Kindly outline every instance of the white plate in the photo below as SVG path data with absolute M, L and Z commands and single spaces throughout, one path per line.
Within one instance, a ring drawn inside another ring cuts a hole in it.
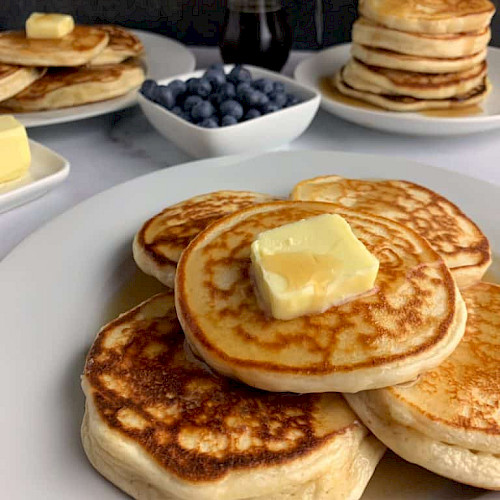
M 159 79 L 194 70 L 196 62 L 194 55 L 181 43 L 161 35 L 139 30 L 132 30 L 143 42 L 145 50 L 144 60 L 147 70 L 147 78 Z M 69 108 L 16 114 L 16 118 L 27 127 L 34 127 L 74 121 L 120 110 L 135 105 L 137 101 L 137 92 L 135 90 L 116 98 L 94 103 Z
M 444 136 L 482 132 L 500 127 L 500 49 L 489 47 L 488 52 L 488 74 L 493 86 L 493 90 L 481 106 L 483 110 L 482 114 L 464 117 L 432 117 L 417 113 L 404 113 L 384 111 L 377 111 L 354 106 L 337 101 L 322 94 L 322 107 L 326 110 L 347 120 L 364 126 L 389 132 L 417 135 L 439 135 Z M 313 87 L 319 90 L 319 81 L 321 77 L 333 75 L 350 58 L 350 44 L 343 44 L 322 51 L 302 61 L 295 69 L 294 76 L 299 82 Z
M 0 432 L 2 472 L 2 497 L 11 500 L 48 498 L 52 500 L 117 499 L 126 498 L 91 468 L 81 448 L 79 433 L 84 401 L 79 382 L 86 354 L 100 326 L 123 306 L 130 294 L 135 271 L 131 249 L 133 235 L 144 221 L 165 206 L 196 194 L 219 189 L 246 189 L 286 196 L 296 182 L 308 177 L 331 173 L 355 177 L 403 178 L 418 182 L 446 195 L 477 221 L 490 238 L 498 265 L 500 249 L 500 227 L 498 223 L 500 188 L 481 181 L 397 158 L 326 152 L 294 151 L 268 154 L 254 158 L 230 157 L 206 160 L 165 169 L 117 186 L 86 201 L 51 222 L 28 238 L 0 263 L 1 344 L 0 377 L 2 403 Z M 478 499 L 491 500 L 499 495 L 456 484 L 389 456 L 380 466 L 365 495 L 364 500 Z
M 32 160 L 28 173 L 20 179 L 0 184 L 0 213 L 4 212 L 41 196 L 57 185 L 64 181 L 69 174 L 70 166 L 67 160 L 48 148 L 30 139 L 29 139 Z

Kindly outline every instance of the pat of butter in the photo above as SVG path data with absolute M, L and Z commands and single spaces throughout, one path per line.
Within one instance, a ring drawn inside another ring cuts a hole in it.
M 26 34 L 27 38 L 46 39 L 54 39 L 61 38 L 73 31 L 75 24 L 72 16 L 64 14 L 48 13 L 39 13 L 35 12 L 30 15 L 25 24 Z
M 16 179 L 27 173 L 31 162 L 31 155 L 26 131 L 24 126 L 11 115 L 2 115 L 0 118 L 0 182 L 4 182 Z
M 271 312 L 272 316 L 278 319 L 285 320 L 308 314 L 319 313 L 354 296 L 373 289 L 379 266 L 379 262 L 355 235 L 347 221 L 337 214 L 324 214 L 292 223 L 260 233 L 251 246 L 252 269 L 259 300 L 264 308 Z

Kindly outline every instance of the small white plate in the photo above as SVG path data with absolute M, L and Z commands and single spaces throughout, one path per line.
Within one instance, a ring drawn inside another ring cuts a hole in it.
M 416 135 L 446 136 L 482 132 L 500 127 L 500 49 L 489 47 L 488 52 L 488 74 L 494 89 L 481 105 L 483 112 L 477 115 L 462 117 L 433 117 L 418 113 L 404 113 L 366 109 L 339 102 L 323 94 L 321 104 L 324 109 L 351 122 L 371 128 L 389 132 Z M 297 81 L 315 88 L 320 91 L 319 81 L 323 77 L 332 75 L 350 59 L 350 44 L 343 44 L 319 52 L 301 62 L 296 68 L 294 74 Z
M 195 68 L 196 63 L 194 55 L 183 44 L 164 36 L 139 30 L 132 30 L 142 41 L 145 49 L 144 62 L 147 69 L 147 78 L 158 79 L 165 78 L 180 73 L 191 71 Z M 122 96 L 104 101 L 63 109 L 24 113 L 13 115 L 26 127 L 34 127 L 74 121 L 113 112 L 135 105 L 137 101 L 137 91 L 133 90 Z
M 32 140 L 29 140 L 32 160 L 30 168 L 27 174 L 20 179 L 0 184 L 0 213 L 4 212 L 41 196 L 66 179 L 69 173 L 70 165 L 67 160 L 43 145 Z
M 249 65 L 244 65 L 252 74 L 252 79 L 265 78 L 284 83 L 286 92 L 297 96 L 301 101 L 300 103 L 278 111 L 230 126 L 209 129 L 192 124 L 139 94 L 138 101 L 145 115 L 158 132 L 188 154 L 196 158 L 221 156 L 268 150 L 290 142 L 302 134 L 310 124 L 317 112 L 320 102 L 319 93 L 314 89 L 303 85 L 292 79 L 272 71 Z M 198 71 L 174 77 L 184 81 L 194 77 L 200 78 L 205 70 Z M 173 78 L 157 81 L 162 85 L 168 84 Z M 234 65 L 226 65 L 223 70 L 228 73 Z

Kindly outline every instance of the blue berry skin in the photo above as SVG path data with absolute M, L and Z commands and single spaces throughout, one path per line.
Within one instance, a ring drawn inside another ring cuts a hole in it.
M 256 118 L 261 116 L 262 114 L 258 109 L 252 108 L 248 110 L 244 117 L 245 122 L 247 120 L 248 120 Z
M 212 86 L 213 90 L 217 88 L 226 82 L 226 76 L 223 70 L 222 71 L 215 69 L 209 69 L 204 73 L 203 78 L 209 81 Z
M 205 128 L 217 128 L 220 126 L 219 125 L 216 119 L 212 117 L 211 118 L 207 118 L 200 122 L 198 125 Z
M 170 82 L 167 86 L 172 92 L 174 96 L 175 99 L 182 95 L 186 92 L 187 88 L 187 87 L 186 83 L 182 81 L 177 79 Z
M 190 95 L 185 99 L 183 107 L 184 111 L 190 113 L 192 109 L 195 105 L 200 103 L 204 101 L 203 100 L 200 96 L 196 95 Z
M 268 114 L 279 110 L 279 107 L 275 104 L 271 102 L 269 102 L 264 105 L 260 107 L 262 114 Z
M 187 81 L 187 92 L 192 95 L 197 95 L 201 97 L 207 97 L 212 91 L 212 86 L 208 80 L 202 78 L 200 79 L 194 78 Z
M 261 78 L 254 81 L 253 81 L 252 85 L 255 89 L 260 91 L 264 93 L 265 94 L 270 94 L 274 89 L 274 85 L 272 81 L 267 78 Z
M 181 107 L 179 106 L 174 106 L 171 110 L 172 113 L 178 116 L 180 116 L 183 112 Z
M 147 99 L 154 100 L 154 98 L 153 97 L 157 87 L 157 85 L 155 81 L 150 79 L 148 79 L 143 82 L 140 91 Z
M 240 82 L 236 87 L 236 95 L 239 100 L 243 100 L 245 93 L 249 91 L 253 91 L 253 89 L 250 84 L 249 82 Z
M 175 105 L 175 99 L 173 94 L 171 90 L 166 86 L 160 86 L 157 88 L 157 92 L 155 100 L 156 102 L 167 109 L 172 109 Z
M 238 123 L 238 121 L 234 116 L 230 115 L 224 115 L 221 120 L 221 126 L 227 126 L 234 125 Z
M 234 84 L 230 82 L 225 82 L 227 83 L 224 83 L 218 87 L 217 93 L 224 96 L 228 99 L 230 98 L 234 98 L 236 95 L 236 89 Z
M 235 84 L 235 85 L 241 82 L 251 82 L 252 79 L 251 74 L 247 69 L 240 65 L 236 65 L 230 72 L 228 76 L 227 75 L 227 80 Z
M 301 102 L 301 100 L 296 96 L 292 94 L 287 94 L 287 98 L 286 107 L 289 107 L 297 104 Z
M 209 66 L 208 70 L 214 70 L 219 71 L 223 73 L 224 73 L 224 64 L 222 63 L 214 63 Z
M 221 115 L 230 115 L 234 117 L 238 120 L 242 118 L 244 111 L 242 105 L 238 102 L 234 100 L 226 100 L 220 104 L 219 108 Z
M 269 103 L 269 99 L 267 95 L 262 92 L 258 91 L 256 91 L 258 100 L 257 105 L 261 107 Z
M 276 92 L 280 93 L 284 93 L 285 91 L 285 86 L 282 82 L 276 81 L 273 83 L 274 89 L 272 89 Z
M 280 109 L 286 105 L 287 101 L 287 96 L 285 93 L 273 91 L 268 96 L 271 102 L 278 106 Z
M 259 92 L 253 89 L 244 89 L 242 92 L 240 99 L 241 101 L 246 107 L 251 108 L 257 106 L 260 100 L 259 93 Z
M 191 110 L 191 116 L 195 121 L 202 120 L 211 117 L 215 113 L 215 109 L 213 105 L 208 101 L 203 101 L 195 104 Z

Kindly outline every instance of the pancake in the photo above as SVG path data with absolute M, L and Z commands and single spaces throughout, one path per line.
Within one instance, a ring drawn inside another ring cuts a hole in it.
M 500 285 L 480 283 L 463 290 L 463 296 L 469 313 L 464 337 L 453 354 L 439 366 L 420 376 L 414 383 L 346 396 L 351 405 L 362 419 L 383 442 L 408 461 L 416 463 L 434 472 L 464 483 L 479 487 L 500 490 Z
M 0 62 L 0 102 L 15 95 L 28 86 L 36 80 L 42 77 L 45 72 L 45 68 L 32 68 L 2 64 Z
M 441 58 L 417 56 L 399 53 L 391 50 L 377 48 L 353 43 L 351 46 L 351 56 L 370 66 L 375 66 L 392 69 L 425 73 L 438 73 L 460 72 L 471 68 L 485 61 L 487 53 L 486 49 L 470 56 L 446 59 Z
M 470 56 L 484 50 L 490 41 L 491 33 L 488 27 L 475 31 L 456 34 L 437 34 L 411 33 L 396 30 L 374 23 L 361 16 L 353 25 L 352 36 L 353 42 L 363 45 L 391 50 L 399 53 L 436 58 L 456 58 Z
M 143 44 L 137 36 L 130 31 L 122 27 L 114 25 L 99 25 L 95 26 L 108 34 L 109 38 L 108 44 L 96 57 L 91 60 L 89 64 L 93 66 L 98 65 L 119 63 L 131 57 L 136 57 L 142 54 L 144 50 Z
M 197 237 L 182 254 L 176 274 L 175 290 L 177 314 L 190 346 L 215 370 L 261 389 L 305 393 L 332 391 L 355 392 L 369 388 L 385 387 L 413 379 L 419 373 L 439 364 L 453 351 L 463 334 L 466 314 L 462 298 L 450 273 L 443 261 L 423 238 L 404 226 L 383 218 L 326 203 L 283 201 L 247 208 L 214 223 Z M 250 279 L 250 245 L 259 232 L 324 213 L 336 213 L 345 218 L 356 236 L 379 261 L 380 266 L 373 290 L 319 314 L 283 321 L 266 316 L 259 306 Z
M 408 96 L 421 99 L 444 99 L 464 94 L 478 87 L 485 79 L 487 72 L 487 65 L 485 61 L 467 70 L 460 72 L 439 74 L 419 73 L 370 66 L 351 58 L 345 66 L 343 72 L 343 78 L 346 83 L 357 90 L 366 91 L 371 93 Z
M 94 67 L 66 68 L 57 69 L 52 67 L 46 75 L 13 97 L 2 103 L 3 107 L 16 111 L 35 111 L 70 107 L 108 99 L 120 96 L 140 86 L 145 77 L 141 65 L 133 61 L 128 61 L 124 63 Z
M 335 74 L 333 79 L 335 87 L 343 94 L 378 106 L 382 109 L 398 112 L 406 112 L 439 109 L 450 109 L 470 107 L 481 103 L 487 96 L 491 90 L 491 84 L 488 78 L 485 78 L 483 82 L 466 94 L 458 95 L 444 99 L 418 99 L 413 97 L 374 93 L 353 88 L 344 81 L 343 76 L 343 68 Z
M 25 66 L 78 66 L 86 64 L 105 48 L 109 38 L 107 33 L 100 29 L 89 26 L 75 26 L 72 32 L 59 39 L 37 39 L 27 38 L 24 31 L 12 31 L 0 32 L 0 62 Z
M 82 440 L 85 451 L 94 467 L 117 486 L 136 499 L 146 499 L 227 500 L 238 499 L 287 500 L 338 500 L 359 499 L 385 448 L 372 437 L 338 394 L 309 395 L 271 394 L 255 390 L 214 374 L 184 348 L 184 337 L 175 315 L 173 291 L 155 296 L 101 329 L 87 357 L 82 384 L 86 397 L 86 410 L 82 426 Z
M 495 11 L 494 5 L 488 0 L 360 0 L 359 5 L 360 14 L 376 22 L 397 30 L 424 33 L 459 33 L 482 29 L 488 26 Z
M 297 184 L 292 191 L 291 198 L 295 200 L 330 202 L 352 209 L 363 211 L 387 218 L 406 226 L 423 236 L 440 255 L 450 269 L 459 287 L 465 287 L 480 280 L 491 263 L 491 253 L 488 240 L 475 223 L 462 212 L 459 208 L 444 197 L 422 186 L 403 180 L 369 180 L 349 179 L 333 175 L 305 180 Z
M 136 234 L 133 244 L 133 253 L 136 264 L 145 273 L 153 276 L 167 286 L 173 288 L 176 266 L 182 252 L 187 246 L 191 240 L 211 223 L 226 215 L 255 204 L 271 201 L 275 199 L 269 195 L 244 191 L 218 191 L 197 196 L 183 201 L 165 209 L 147 221 Z

